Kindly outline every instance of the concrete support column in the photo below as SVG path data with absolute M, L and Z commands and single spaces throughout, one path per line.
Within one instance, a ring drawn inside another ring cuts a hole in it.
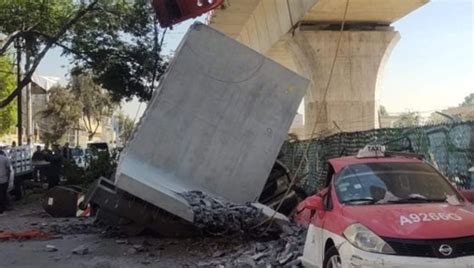
M 382 30 L 364 31 L 351 30 L 343 32 L 340 48 L 326 99 L 323 101 L 325 89 L 327 85 L 333 60 L 336 52 L 337 43 L 340 33 L 336 31 L 323 30 L 313 31 L 298 31 L 286 37 L 268 53 L 270 57 L 305 76 L 311 79 L 312 83 L 304 99 L 304 125 L 299 127 L 295 132 L 301 138 L 308 138 L 315 122 L 317 121 L 317 132 L 332 133 L 340 131 L 352 131 L 372 129 L 378 127 L 377 102 L 377 93 L 379 89 L 385 64 L 393 48 L 399 39 L 399 33 L 388 27 Z M 316 119 L 321 110 L 321 115 Z

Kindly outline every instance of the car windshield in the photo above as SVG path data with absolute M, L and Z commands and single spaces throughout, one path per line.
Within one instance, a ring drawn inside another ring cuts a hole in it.
M 372 163 L 368 164 L 357 164 L 346 167 L 336 179 L 335 184 L 336 192 L 340 202 L 346 204 L 374 204 L 407 203 L 444 202 L 452 195 L 456 200 L 460 200 L 459 196 L 447 181 L 432 167 L 424 163 Z

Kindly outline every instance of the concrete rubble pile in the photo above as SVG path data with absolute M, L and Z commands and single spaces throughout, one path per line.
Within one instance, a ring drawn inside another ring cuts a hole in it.
M 132 221 L 142 220 L 141 224 L 149 225 L 161 234 L 180 235 L 189 223 L 193 229 L 218 234 L 243 233 L 275 213 L 272 209 L 256 202 L 261 195 L 296 112 L 309 84 L 308 80 L 304 78 L 206 25 L 195 23 L 183 39 L 169 68 L 155 92 L 129 142 L 121 154 L 115 177 L 111 181 L 101 180 L 85 199 L 95 207 L 106 209 L 107 217 L 127 218 Z M 155 216 L 151 215 L 157 208 L 160 212 Z M 184 228 L 175 230 L 176 223 Z
M 194 213 L 194 220 L 193 224 L 199 229 L 209 234 L 218 235 L 223 235 L 241 233 L 251 234 L 252 232 L 261 233 L 255 227 L 259 225 L 268 218 L 262 213 L 262 210 L 255 207 L 250 204 L 235 204 L 217 199 L 198 191 L 189 191 L 191 192 L 180 193 L 189 203 Z
M 198 263 L 198 267 L 300 267 L 301 263 L 298 257 L 302 256 L 306 234 L 305 228 L 291 224 L 287 224 L 284 228 L 278 239 L 266 241 L 260 241 L 253 244 L 248 248 L 241 249 L 227 255 L 222 256 L 218 256 L 212 260 Z

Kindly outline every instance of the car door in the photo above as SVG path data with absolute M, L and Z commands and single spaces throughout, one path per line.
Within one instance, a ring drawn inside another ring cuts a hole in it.
M 325 183 L 326 187 L 313 197 L 316 198 L 321 198 L 323 203 L 323 210 L 311 210 L 310 219 L 310 223 L 308 227 L 308 232 L 303 255 L 307 260 L 308 262 L 318 267 L 322 265 L 325 253 L 325 246 L 328 236 L 328 232 L 327 228 L 337 219 L 337 213 L 334 209 L 334 195 L 332 187 L 332 181 L 334 177 L 334 168 L 329 164 L 328 171 Z

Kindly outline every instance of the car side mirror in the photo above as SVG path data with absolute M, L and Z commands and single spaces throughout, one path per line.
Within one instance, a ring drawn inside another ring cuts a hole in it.
M 304 202 L 304 208 L 312 210 L 319 210 L 321 211 L 325 209 L 322 196 L 315 195 L 314 196 L 308 197 Z

